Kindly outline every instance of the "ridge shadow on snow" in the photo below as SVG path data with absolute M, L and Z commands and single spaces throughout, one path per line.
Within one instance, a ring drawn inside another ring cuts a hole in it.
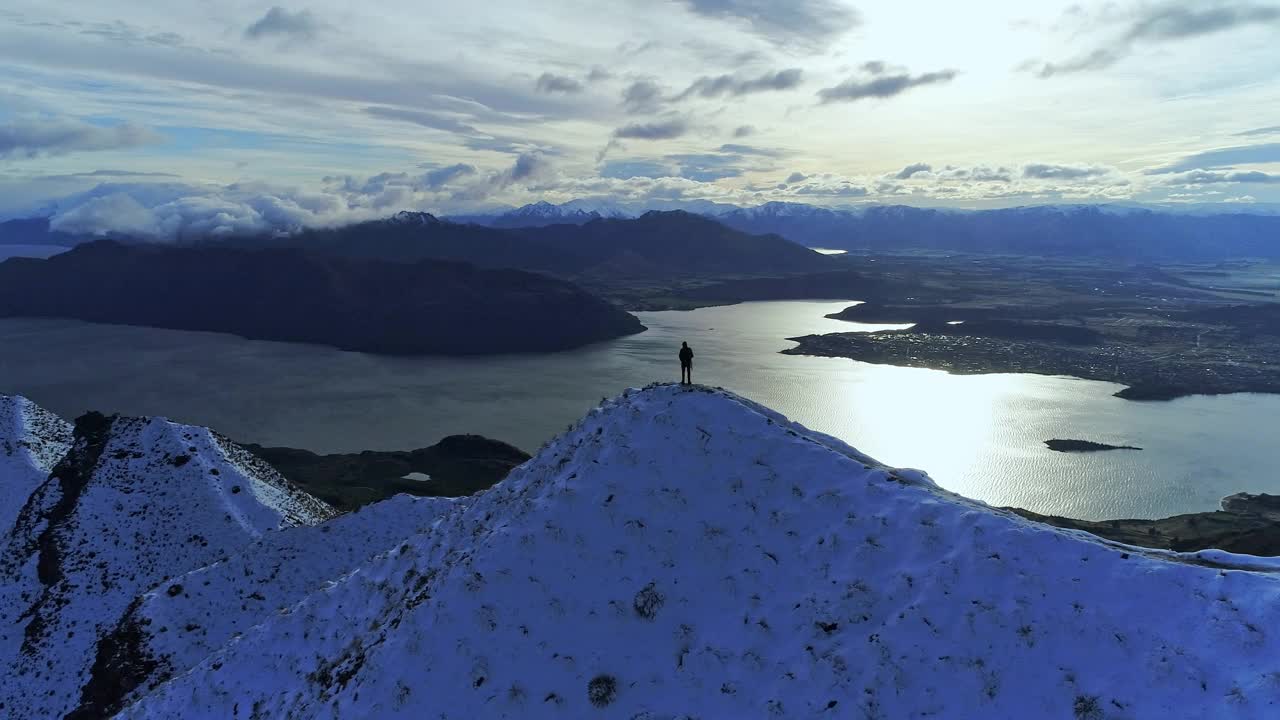
M 1210 552 L 1191 555 L 1142 550 L 1036 524 L 940 490 L 921 472 L 889 469 L 837 440 L 808 431 L 766 408 L 723 391 L 665 385 L 630 391 L 606 402 L 492 489 L 439 513 L 427 529 L 262 621 L 120 713 L 124 718 L 497 718 L 870 717 L 1026 718 L 1268 717 L 1280 698 L 1280 584 L 1272 561 Z
M 61 442 L 65 453 L 27 497 L 0 541 L 0 716 L 20 718 L 63 717 L 80 706 L 88 707 L 76 717 L 101 717 L 93 708 L 131 676 L 151 671 L 148 659 L 140 659 L 134 667 L 103 665 L 129 637 L 112 637 L 111 629 L 140 593 L 165 579 L 211 563 L 274 530 L 318 523 L 334 515 L 327 505 L 299 491 L 260 460 L 208 429 L 180 425 L 161 418 L 132 418 L 89 413 L 76 420 L 74 432 L 11 398 L 8 402 L 23 407 L 25 438 L 45 433 L 51 438 L 35 467 L 47 467 Z

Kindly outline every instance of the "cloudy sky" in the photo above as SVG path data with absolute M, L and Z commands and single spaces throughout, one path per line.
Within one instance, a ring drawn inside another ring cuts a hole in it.
M 332 223 L 405 209 L 451 212 L 536 201 L 700 199 L 743 204 L 780 200 L 839 206 L 870 202 L 978 207 L 1067 202 L 1280 202 L 1280 2 L 1237 0 L 1075 3 L 993 0 L 970 4 L 900 0 L 490 0 L 484 3 L 384 0 L 375 3 L 140 0 L 120 3 L 7 0 L 0 11 L 0 217 L 52 209 L 68 224 L 165 233 L 178 228 Z

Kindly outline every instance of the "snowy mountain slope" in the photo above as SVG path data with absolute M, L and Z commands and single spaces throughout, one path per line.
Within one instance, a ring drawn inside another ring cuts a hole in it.
M 334 514 L 329 507 L 297 490 L 258 459 L 210 431 L 155 419 L 108 417 L 92 413 L 77 419 L 73 446 L 21 510 L 10 532 L 0 542 L 0 697 L 6 717 L 27 718 L 60 717 L 115 679 L 97 672 L 97 661 L 111 650 L 99 645 L 99 637 L 123 615 L 135 596 L 165 579 L 214 562 L 272 530 L 321 522 Z
M 55 464 L 65 455 L 71 446 L 72 432 L 70 424 L 21 396 L 0 396 L 0 533 L 8 531 L 23 506 L 38 486 L 44 482 Z
M 1184 718 L 1275 717 L 1280 699 L 1280 579 L 1271 573 L 1235 570 L 1236 558 L 1147 552 L 1053 529 L 937 490 L 921 473 L 894 471 L 727 393 L 664 386 L 626 394 L 599 409 L 465 509 L 445 516 L 437 526 L 264 623 L 121 714 L 128 718 L 499 718 L 732 718 Z
M 410 537 L 428 530 L 441 515 L 465 506 L 467 499 L 425 498 L 400 495 L 316 526 L 295 528 L 267 534 L 226 560 L 167 580 L 141 597 L 112 634 L 127 639 L 119 647 L 148 672 L 130 679 L 140 684 L 139 695 L 175 674 L 187 670 L 232 639 L 277 612 L 288 609 L 325 584 L 338 579 Z

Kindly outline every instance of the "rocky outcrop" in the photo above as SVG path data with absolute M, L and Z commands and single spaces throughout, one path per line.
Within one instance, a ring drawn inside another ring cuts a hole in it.
M 300 449 L 251 445 L 244 446 L 308 492 L 342 510 L 349 510 L 402 493 L 420 496 L 453 497 L 469 495 L 489 487 L 503 479 L 515 467 L 529 459 L 528 454 L 506 443 L 474 435 L 448 436 L 433 446 L 409 451 L 365 451 L 357 453 L 323 455 Z

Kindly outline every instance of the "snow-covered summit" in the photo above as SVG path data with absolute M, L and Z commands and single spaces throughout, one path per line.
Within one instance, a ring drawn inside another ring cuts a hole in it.
M 1179 555 L 1122 546 L 1031 522 L 939 490 L 921 472 L 887 469 L 839 441 L 816 434 L 736 395 L 699 388 L 659 386 L 608 401 L 493 489 L 441 516 L 431 528 L 251 630 L 122 713 L 127 718 L 327 717 L 482 718 L 872 717 L 1023 718 L 1270 717 L 1280 705 L 1279 581 L 1274 563 L 1219 554 Z
M 257 458 L 207 429 L 180 425 L 160 418 L 105 417 L 94 412 L 77 420 L 72 447 L 25 502 L 0 540 L 0 698 L 4 717 L 27 718 L 61 717 L 116 682 L 115 671 L 106 667 L 114 648 L 102 640 L 138 594 L 163 580 L 212 563 L 272 531 L 319 523 L 335 514 L 330 507 L 292 486 Z M 48 457 L 57 451 L 51 442 Z
M 442 224 L 444 222 L 432 214 L 427 212 L 415 211 L 400 211 L 386 220 L 389 224 L 409 226 L 429 226 Z

